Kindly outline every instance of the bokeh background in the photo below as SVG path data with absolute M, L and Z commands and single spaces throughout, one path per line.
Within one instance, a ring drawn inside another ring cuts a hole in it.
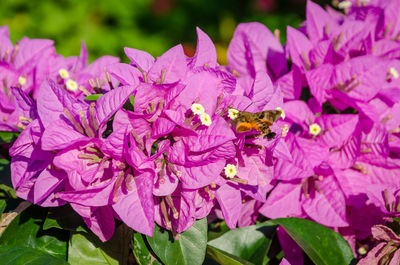
M 226 64 L 226 51 L 230 40 L 237 25 L 242 22 L 257 21 L 263 23 L 272 31 L 278 28 L 281 32 L 281 42 L 285 43 L 286 25 L 298 27 L 304 19 L 306 0 L 136 0 L 128 1 L 86 0 L 0 0 L 0 25 L 8 25 L 12 41 L 14 42 L 25 36 L 32 38 L 45 38 L 55 40 L 56 51 L 65 56 L 70 56 L 79 54 L 81 40 L 85 40 L 89 53 L 90 62 L 103 55 L 112 55 L 120 57 L 125 63 L 127 59 L 123 52 L 123 47 L 131 47 L 147 51 L 157 57 L 171 47 L 179 43 L 183 44 L 188 55 L 193 55 L 196 44 L 196 35 L 195 26 L 199 27 L 209 35 L 216 44 L 219 63 Z M 329 1 L 319 0 L 318 4 L 327 4 Z

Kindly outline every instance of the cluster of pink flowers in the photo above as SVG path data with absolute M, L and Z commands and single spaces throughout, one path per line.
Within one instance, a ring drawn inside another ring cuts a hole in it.
M 197 48 L 194 57 L 186 57 L 180 44 L 155 59 L 144 51 L 125 47 L 125 53 L 132 62 L 125 64 L 110 56 L 104 56 L 87 66 L 87 54 L 84 44 L 79 57 L 65 58 L 55 53 L 52 41 L 23 39 L 14 47 L 9 40 L 6 26 L 0 28 L 0 114 L 1 130 L 14 131 L 23 130 L 10 150 L 13 184 L 18 196 L 47 208 L 68 204 L 82 216 L 89 228 L 103 240 L 107 240 L 114 234 L 115 217 L 140 233 L 152 235 L 155 223 L 170 230 L 176 235 L 190 228 L 196 219 L 212 216 L 224 219 L 230 228 L 254 224 L 259 213 L 270 218 L 295 216 L 313 220 L 338 231 L 346 238 L 355 252 L 360 246 L 355 244 L 369 238 L 372 225 L 384 224 L 385 218 L 400 215 L 399 199 L 400 181 L 400 18 L 396 12 L 400 6 L 400 0 L 386 1 L 341 1 L 338 6 L 345 12 L 322 8 L 311 1 L 307 3 L 306 20 L 300 29 L 287 28 L 287 43 L 283 46 L 271 31 L 259 23 L 246 23 L 238 26 L 229 47 L 227 67 L 217 64 L 215 45 L 205 33 L 197 29 Z M 265 137 L 259 131 L 237 132 L 235 119 L 240 110 L 254 113 L 266 110 L 276 111 L 282 115 L 270 128 L 274 137 Z M 277 231 L 285 253 L 297 247 L 283 230 Z M 301 250 L 287 255 L 286 259 L 293 264 L 301 264 Z

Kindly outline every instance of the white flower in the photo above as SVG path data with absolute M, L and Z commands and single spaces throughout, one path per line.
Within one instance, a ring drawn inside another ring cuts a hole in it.
M 228 117 L 233 120 L 234 120 L 238 117 L 239 111 L 235 109 L 231 108 L 228 110 Z
M 399 78 L 399 74 L 397 70 L 393 67 L 392 66 L 389 70 L 389 72 L 394 79 L 398 79 Z
M 227 178 L 234 178 L 232 177 L 236 176 L 237 172 L 236 166 L 232 164 L 227 164 L 224 168 L 224 172 Z
M 18 83 L 22 86 L 26 84 L 26 78 L 22 76 L 21 75 L 18 79 Z
M 206 113 L 202 113 L 200 116 L 201 123 L 204 125 L 209 126 L 211 125 L 212 121 L 210 116 Z
M 66 83 L 66 87 L 69 91 L 76 92 L 74 91 L 78 90 L 78 84 L 76 83 L 77 82 L 71 79 L 68 79 Z
M 192 112 L 196 115 L 201 115 L 201 114 L 205 113 L 204 107 L 201 104 L 197 103 L 193 103 L 191 107 Z
M 339 9 L 346 9 L 351 7 L 352 6 L 352 2 L 348 1 L 343 1 L 339 3 L 338 6 Z
M 286 124 L 281 127 L 282 133 L 282 137 L 286 137 L 289 131 L 289 126 Z
M 280 107 L 278 107 L 275 109 L 281 111 L 281 117 L 283 121 L 285 118 L 285 114 L 284 110 Z
M 315 136 L 316 136 L 321 132 L 321 128 L 318 124 L 314 123 L 310 125 L 309 128 L 309 133 Z
M 68 79 L 70 75 L 69 74 L 69 73 L 66 69 L 62 68 L 58 71 L 58 72 L 61 78 L 66 79 Z

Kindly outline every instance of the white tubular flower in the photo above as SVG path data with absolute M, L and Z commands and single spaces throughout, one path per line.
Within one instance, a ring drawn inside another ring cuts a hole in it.
M 200 116 L 201 123 L 204 125 L 209 126 L 211 125 L 212 121 L 210 116 L 206 113 L 202 113 Z
M 392 66 L 389 70 L 390 75 L 395 79 L 398 79 L 399 77 L 399 72 L 393 67 Z
M 26 84 L 26 78 L 22 76 L 21 75 L 18 79 L 18 83 L 22 86 Z
M 283 121 L 285 118 L 285 114 L 284 110 L 280 107 L 278 107 L 275 109 L 281 111 L 281 117 Z
M 66 88 L 70 91 L 74 92 L 78 90 L 78 84 L 76 83 L 77 82 L 71 79 L 68 79 L 66 83 Z
M 70 77 L 69 73 L 66 69 L 62 68 L 58 71 L 58 72 L 61 78 L 66 79 L 68 79 Z
M 231 108 L 228 110 L 228 117 L 233 120 L 234 120 L 238 117 L 239 111 L 235 109 Z
M 338 6 L 339 9 L 347 9 L 351 7 L 352 6 L 352 2 L 348 1 L 343 1 L 339 3 Z
M 227 164 L 224 168 L 224 172 L 227 178 L 234 178 L 232 177 L 236 176 L 237 172 L 236 166 L 232 164 Z
M 201 115 L 201 114 L 205 113 L 204 107 L 201 104 L 197 103 L 193 103 L 191 107 L 192 112 L 196 115 Z
M 314 123 L 310 125 L 309 128 L 309 132 L 310 134 L 315 136 L 319 135 L 320 131 L 321 133 L 321 128 L 318 124 Z

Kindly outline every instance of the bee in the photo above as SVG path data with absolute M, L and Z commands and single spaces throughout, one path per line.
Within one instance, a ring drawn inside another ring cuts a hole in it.
M 274 122 L 282 116 L 282 109 L 272 110 L 267 110 L 259 112 L 254 113 L 245 111 L 238 111 L 234 109 L 230 109 L 230 113 L 229 117 L 234 116 L 235 127 L 237 132 L 245 132 L 250 131 L 254 129 L 260 132 L 264 135 L 264 138 L 273 139 L 277 133 L 272 132 L 269 127 L 273 125 Z

